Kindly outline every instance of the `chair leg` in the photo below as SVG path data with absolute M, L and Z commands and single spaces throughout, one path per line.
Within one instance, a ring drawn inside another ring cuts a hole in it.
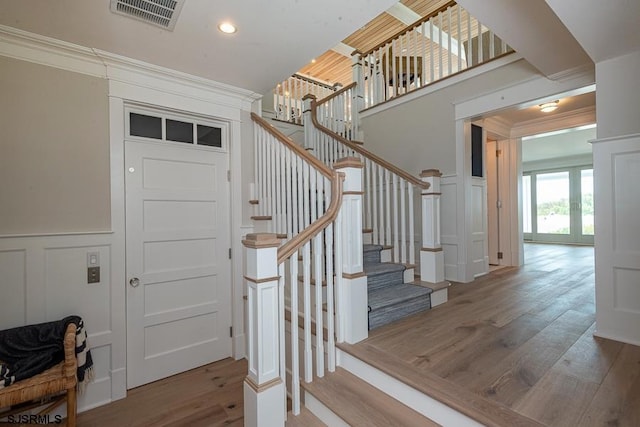
M 67 427 L 76 427 L 77 407 L 77 394 L 76 387 L 67 390 Z

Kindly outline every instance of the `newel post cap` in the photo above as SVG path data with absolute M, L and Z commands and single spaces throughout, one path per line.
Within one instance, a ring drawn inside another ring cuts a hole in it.
M 346 157 L 336 160 L 333 165 L 334 169 L 340 169 L 352 167 L 355 168 L 363 168 L 364 165 L 361 159 L 351 156 L 353 157 Z
M 281 242 L 276 233 L 251 233 L 246 235 L 246 238 L 242 242 L 245 247 L 257 249 L 263 248 L 280 247 Z
M 421 178 L 432 177 L 441 177 L 442 175 L 442 173 L 437 169 L 426 169 L 421 172 L 420 175 Z

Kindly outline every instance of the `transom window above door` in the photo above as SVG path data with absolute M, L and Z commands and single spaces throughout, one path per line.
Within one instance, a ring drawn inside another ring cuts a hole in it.
M 144 109 L 131 108 L 126 110 L 126 134 L 130 137 L 147 139 L 162 142 L 188 144 L 204 148 L 211 148 L 226 151 L 228 138 L 228 123 L 211 119 L 202 119 L 191 116 L 176 114 Z

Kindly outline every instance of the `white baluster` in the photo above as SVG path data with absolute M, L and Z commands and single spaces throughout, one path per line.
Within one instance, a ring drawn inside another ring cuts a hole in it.
M 299 252 L 295 250 L 289 261 L 290 268 L 291 288 L 290 304 L 291 310 L 291 371 L 292 385 L 291 389 L 292 399 L 292 413 L 297 416 L 300 412 L 300 395 L 299 348 L 299 333 L 298 318 L 299 314 L 298 303 L 298 256 Z
M 392 242 L 393 248 L 393 259 L 396 263 L 400 261 L 399 254 L 399 248 L 400 244 L 399 239 L 398 225 L 399 220 L 398 209 L 398 183 L 397 185 L 398 177 L 396 174 L 391 175 L 392 185 L 392 192 L 393 217 L 392 221 L 393 231 L 393 238 Z
M 386 210 L 385 215 L 385 226 L 386 236 L 385 241 L 387 245 L 392 244 L 391 233 L 391 189 L 390 176 L 391 172 L 385 168 L 384 174 L 384 178 L 385 198 L 385 206 Z
M 303 272 L 303 294 L 304 316 L 304 354 L 305 376 L 305 382 L 311 382 L 313 377 L 312 357 L 313 359 L 312 348 L 311 323 L 312 314 L 311 307 L 311 277 L 310 246 L 309 242 L 303 246 L 302 254 Z
M 449 34 L 447 35 L 448 43 L 447 55 L 448 61 L 447 59 L 448 65 L 448 75 L 452 75 L 452 40 L 453 34 L 452 36 L 452 31 L 449 31 Z M 452 28 L 452 9 L 450 6 L 447 10 L 448 15 L 447 20 L 447 24 L 448 28 Z
M 400 239 L 401 245 L 401 263 L 406 264 L 407 262 L 407 253 L 406 219 L 405 198 L 404 185 L 406 181 L 404 179 L 400 179 L 399 182 L 400 204 L 400 219 L 401 223 L 400 227 L 401 233 Z
M 409 263 L 415 266 L 415 236 L 414 213 L 414 199 L 413 184 L 407 182 L 408 213 L 409 211 Z

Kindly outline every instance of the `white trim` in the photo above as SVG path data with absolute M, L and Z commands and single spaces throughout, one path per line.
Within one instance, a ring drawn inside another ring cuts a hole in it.
M 483 425 L 435 399 L 415 389 L 359 359 L 337 348 L 340 366 L 373 386 L 428 418 L 444 426 L 468 427 L 478 427 Z
M 547 118 L 545 117 L 518 123 L 517 126 L 512 126 L 509 137 L 514 138 L 536 134 L 538 133 L 571 128 L 596 123 L 596 111 L 595 106 L 591 106 L 578 109 L 564 113 L 560 113 Z
M 619 335 L 616 334 L 604 333 L 597 330 L 593 332 L 593 336 L 620 342 L 637 346 L 640 346 L 640 341 L 636 340 L 630 339 L 627 337 L 623 337 Z
M 349 427 L 349 424 L 347 423 L 319 400 L 310 392 L 305 390 L 304 393 L 304 406 L 321 421 L 328 426 L 337 427 Z
M 105 230 L 101 231 L 94 231 L 72 232 L 62 232 L 44 233 L 22 234 L 0 234 L 0 239 L 19 238 L 36 238 L 45 237 L 68 236 L 98 235 L 111 234 L 115 233 L 111 230 Z
M 508 87 L 501 88 L 493 92 L 464 101 L 459 102 L 455 104 L 455 120 L 477 117 L 487 113 L 520 105 L 524 105 L 528 102 L 538 103 L 546 97 L 550 97 L 569 92 L 574 92 L 583 88 L 588 91 L 595 81 L 595 74 L 592 69 L 584 73 L 562 81 L 553 81 L 543 76 L 539 75 L 523 81 L 518 82 Z
M 404 95 L 367 109 L 359 113 L 361 119 L 365 118 L 398 106 L 424 96 L 428 95 L 445 88 L 473 78 L 518 61 L 522 59 L 521 55 L 515 52 L 473 68 L 464 70 L 446 79 L 440 80 Z
M 593 140 L 588 141 L 588 142 L 593 144 L 602 143 L 612 142 L 623 141 L 627 141 L 625 140 L 640 138 L 640 133 L 633 133 L 635 134 L 622 135 L 603 138 L 597 138 Z

